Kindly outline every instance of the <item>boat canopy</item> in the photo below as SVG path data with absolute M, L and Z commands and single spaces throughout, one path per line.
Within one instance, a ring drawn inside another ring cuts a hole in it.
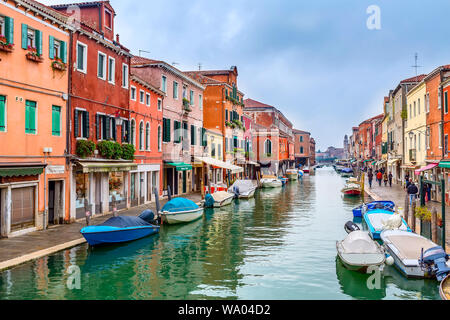
M 255 188 L 251 180 L 237 180 L 229 189 L 234 191 L 238 189 L 239 193 L 246 193 Z
M 421 173 L 422 172 L 433 169 L 434 168 L 438 166 L 438 164 L 436 163 L 432 163 L 428 165 L 421 168 L 417 170 L 415 170 L 415 175 L 420 175 Z
M 116 217 L 113 217 L 107 220 L 98 226 L 105 226 L 121 228 L 125 228 L 141 226 L 150 226 L 151 224 L 138 217 L 124 216 L 120 216 Z
M 175 198 L 168 202 L 164 205 L 161 211 L 164 212 L 169 212 L 173 213 L 186 211 L 190 211 L 198 209 L 199 207 L 197 204 L 190 200 L 185 198 Z
M 363 254 L 372 253 L 378 253 L 379 250 L 374 241 L 370 237 L 367 232 L 363 231 L 353 231 L 348 235 L 342 243 L 342 246 L 344 250 L 343 254 L 344 253 L 348 254 L 353 253 Z

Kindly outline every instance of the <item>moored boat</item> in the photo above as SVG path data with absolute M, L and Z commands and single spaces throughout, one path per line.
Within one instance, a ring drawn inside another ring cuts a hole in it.
M 262 187 L 265 188 L 275 188 L 282 187 L 282 181 L 278 179 L 274 176 L 264 176 L 261 180 Z
M 163 221 L 169 224 L 187 223 L 199 219 L 203 215 L 204 209 L 200 207 L 192 201 L 188 199 L 179 197 L 181 198 L 175 198 L 166 203 L 161 210 L 161 214 Z
M 440 284 L 440 295 L 443 300 L 450 300 L 450 275 L 448 275 Z
M 356 178 L 352 178 L 348 180 L 345 186 L 341 191 L 344 195 L 349 196 L 357 196 L 361 195 L 362 191 L 361 185 L 360 184 Z
M 395 265 L 400 272 L 407 277 L 416 278 L 432 278 L 436 277 L 441 281 L 450 271 L 450 269 L 447 264 L 448 256 L 442 248 L 430 240 L 422 236 L 412 232 L 408 232 L 401 230 L 386 230 L 381 233 L 381 239 L 384 243 L 385 248 L 394 259 Z
M 298 170 L 294 169 L 289 169 L 286 171 L 286 175 L 289 180 L 293 181 L 298 180 Z
M 89 245 L 94 246 L 112 244 L 133 241 L 159 232 L 160 227 L 156 223 L 155 216 L 151 210 L 145 210 L 139 217 L 123 216 L 113 217 L 98 225 L 84 227 L 80 232 L 87 241 Z
M 369 211 L 364 214 L 364 220 L 369 228 L 369 232 L 372 238 L 376 240 L 380 239 L 381 232 L 389 228 L 397 229 L 405 231 L 411 232 L 411 230 L 408 226 L 405 220 L 398 214 L 394 212 L 383 209 L 375 209 Z
M 353 176 L 353 173 L 354 175 L 353 169 L 349 168 L 343 168 L 340 172 L 341 176 L 344 177 L 349 177 Z
M 385 254 L 383 249 L 378 243 L 371 239 L 368 233 L 364 231 L 357 230 L 350 233 L 348 235 L 344 240 L 336 242 L 336 246 L 339 257 L 346 268 L 350 270 L 362 272 L 366 272 L 369 267 L 374 266 L 383 266 L 385 262 Z
M 395 203 L 391 201 L 374 201 L 367 204 L 363 204 L 353 209 L 353 216 L 357 218 L 361 217 L 365 214 L 363 213 L 370 211 L 370 210 L 381 209 L 394 212 L 395 210 Z
M 255 186 L 251 180 L 238 180 L 229 188 L 229 192 L 233 192 L 235 196 L 240 199 L 248 199 L 254 197 L 255 191 L 256 191 L 256 187 Z
M 217 208 L 225 206 L 231 204 L 232 200 L 234 199 L 235 195 L 231 193 L 223 191 L 219 191 L 212 194 L 207 194 L 205 197 L 205 207 L 209 207 L 210 208 L 212 207 Z

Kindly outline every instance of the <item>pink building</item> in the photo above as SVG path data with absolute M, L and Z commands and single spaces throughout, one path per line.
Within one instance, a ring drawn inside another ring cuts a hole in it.
M 204 89 L 202 85 L 168 63 L 139 57 L 132 57 L 132 73 L 153 84 L 165 94 L 157 110 L 163 110 L 163 131 L 162 135 L 163 143 L 163 189 L 167 190 L 169 186 L 173 195 L 178 195 L 201 190 L 202 164 L 194 161 L 195 156 L 202 156 L 206 142 L 203 124 L 203 95 Z

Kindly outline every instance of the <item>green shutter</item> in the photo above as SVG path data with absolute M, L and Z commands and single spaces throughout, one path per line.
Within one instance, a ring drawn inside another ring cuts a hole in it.
M 444 108 L 446 114 L 448 111 L 448 96 L 447 92 L 445 92 L 444 96 L 445 100 L 444 98 L 445 110 Z
M 191 125 L 191 145 L 195 145 L 195 126 L 193 125 Z
M 22 49 L 28 50 L 26 49 L 28 48 L 27 41 L 28 43 L 27 39 L 28 27 L 26 24 L 22 24 Z
M 26 101 L 25 114 L 25 132 L 31 134 L 35 134 L 36 132 L 36 103 L 31 101 Z
M 206 129 L 204 128 L 202 128 L 202 146 L 205 147 L 207 146 L 206 131 Z
M 79 126 L 79 122 L 78 111 L 76 110 L 74 110 L 74 137 L 77 138 L 78 136 Z
M 5 103 L 6 105 L 6 97 L 4 96 L 0 96 L 0 131 L 3 131 L 3 133 L 6 129 L 6 108 Z
M 35 30 L 35 40 L 37 52 L 38 55 L 42 55 L 42 32 L 39 30 Z
M 226 108 L 225 113 L 225 120 L 228 121 L 228 111 Z
M 9 44 L 13 44 L 14 42 L 14 19 L 9 17 L 5 17 L 5 36 Z
M 89 112 L 84 111 L 83 114 L 84 125 L 83 130 L 83 137 L 85 138 L 89 138 Z
M 180 122 L 179 122 L 175 120 L 174 123 L 174 142 L 176 143 L 180 143 L 181 138 L 180 129 L 181 125 L 180 127 Z
M 67 43 L 65 41 L 61 41 L 60 44 L 61 59 L 63 63 L 67 63 Z
M 49 57 L 50 59 L 54 59 L 54 41 L 55 41 L 54 37 L 50 35 L 49 38 Z
M 52 106 L 52 135 L 59 136 L 61 135 L 61 107 L 56 106 Z

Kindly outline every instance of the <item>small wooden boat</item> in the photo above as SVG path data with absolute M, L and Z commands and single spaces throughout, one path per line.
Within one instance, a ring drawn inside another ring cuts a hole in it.
M 362 191 L 361 185 L 356 178 L 352 178 L 348 180 L 345 186 L 341 191 L 344 195 L 349 196 L 357 196 L 361 195 Z
M 145 210 L 139 217 L 123 216 L 113 217 L 101 224 L 94 226 L 88 226 L 83 228 L 80 232 L 86 240 L 90 246 L 94 246 L 120 243 L 132 241 L 154 234 L 159 232 L 160 226 L 151 223 L 155 221 L 156 224 L 154 213 L 150 210 Z
M 364 215 L 364 220 L 368 226 L 371 237 L 375 240 L 379 240 L 381 232 L 385 230 L 390 219 L 394 218 L 395 212 L 390 211 L 382 209 L 376 209 L 368 211 Z M 399 221 L 400 221 L 398 229 L 401 230 L 411 232 L 411 230 L 404 219 L 398 216 Z
M 368 267 L 373 266 L 382 266 L 385 262 L 385 253 L 381 246 L 371 238 L 367 232 L 358 230 L 350 233 L 348 235 L 344 240 L 336 242 L 336 246 L 339 257 L 346 268 L 350 270 L 362 272 L 367 272 Z
M 284 186 L 288 183 L 289 179 L 285 177 L 279 177 L 278 179 L 282 182 L 282 186 Z
M 199 219 L 203 215 L 204 209 L 200 207 L 192 201 L 188 199 L 179 197 L 181 198 L 175 198 L 166 203 L 161 210 L 161 214 L 163 221 L 169 224 L 187 223 Z
M 261 183 L 263 188 L 275 188 L 282 187 L 282 181 L 278 179 L 274 176 L 263 176 L 262 180 L 261 178 Z
M 354 169 L 348 168 L 343 168 L 340 172 L 341 176 L 344 177 L 352 177 L 354 173 L 353 170 Z
M 446 264 L 448 257 L 443 249 L 429 239 L 415 233 L 402 230 L 386 230 L 381 233 L 381 239 L 384 243 L 385 248 L 394 259 L 395 265 L 400 272 L 407 277 L 416 278 L 430 278 L 446 276 L 450 272 L 450 268 Z
M 289 180 L 294 181 L 298 180 L 298 170 L 294 169 L 289 169 L 286 171 L 286 175 Z
M 448 275 L 440 284 L 440 295 L 443 300 L 450 300 L 450 275 Z
M 256 191 L 256 187 L 251 180 L 238 180 L 229 188 L 229 192 L 231 192 L 234 194 L 236 198 L 243 199 L 248 199 L 254 197 L 255 191 Z
M 234 194 L 227 192 L 223 191 L 219 191 L 212 194 L 207 194 L 205 197 L 205 207 L 212 208 L 212 207 L 217 208 L 224 207 L 222 206 L 230 205 L 235 196 Z

